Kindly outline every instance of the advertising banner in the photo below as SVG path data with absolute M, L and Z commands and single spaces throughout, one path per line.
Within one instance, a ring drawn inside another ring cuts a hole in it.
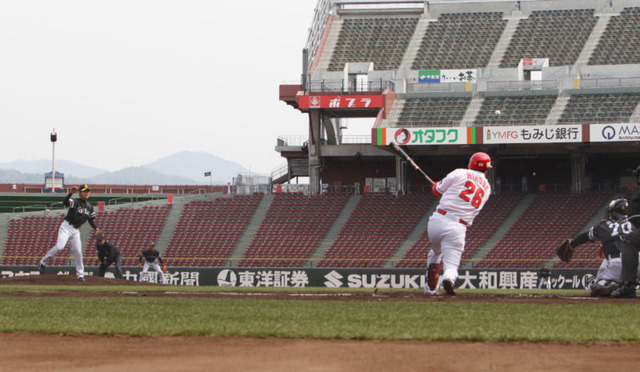
M 300 109 L 352 109 L 375 108 L 383 108 L 383 95 L 323 95 L 321 96 L 300 96 L 298 104 Z
M 468 82 L 475 83 L 477 79 L 477 69 L 453 69 L 451 70 L 419 70 L 419 74 L 418 83 L 451 83 Z
M 624 124 L 590 124 L 589 136 L 590 142 L 617 142 L 640 141 L 640 124 L 635 124 L 628 123 Z
M 313 287 L 336 288 L 385 288 L 411 290 L 420 290 L 425 286 L 425 269 L 371 269 L 329 268 L 177 268 L 169 270 L 165 277 L 167 284 L 187 286 L 264 287 L 285 287 L 296 288 Z M 539 271 L 535 269 L 469 269 L 459 271 L 459 277 L 456 283 L 457 289 L 538 289 Z M 551 269 L 551 289 L 585 289 L 596 274 L 596 269 Z M 39 275 L 37 268 L 20 266 L 1 266 L 0 271 L 0 278 L 30 275 Z M 124 276 L 127 280 L 138 281 L 140 268 L 123 268 Z M 75 268 L 69 267 L 47 267 L 59 275 L 75 275 Z M 150 271 L 143 281 L 157 283 L 158 279 L 156 273 Z M 97 268 L 88 268 L 86 276 L 97 275 Z M 112 273 L 108 271 L 106 277 L 113 277 Z
M 583 125 L 535 125 L 533 126 L 488 126 L 482 127 L 483 136 L 482 140 L 484 144 L 523 144 L 546 143 L 579 143 L 583 141 Z
M 477 127 L 435 127 L 433 128 L 382 128 L 372 129 L 372 140 L 374 144 L 381 145 L 387 145 L 392 141 L 402 145 L 459 145 L 476 144 L 477 132 Z

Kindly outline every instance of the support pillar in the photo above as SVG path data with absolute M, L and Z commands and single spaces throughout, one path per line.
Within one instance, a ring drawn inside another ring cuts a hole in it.
M 322 191 L 321 182 L 322 163 L 321 160 L 321 150 L 322 118 L 321 110 L 317 109 L 311 109 L 309 112 L 309 133 L 308 154 L 309 176 L 309 191 L 310 195 L 320 195 Z
M 585 192 L 586 188 L 585 182 L 586 164 L 586 155 L 583 153 L 575 153 L 571 155 L 571 192 L 578 194 Z

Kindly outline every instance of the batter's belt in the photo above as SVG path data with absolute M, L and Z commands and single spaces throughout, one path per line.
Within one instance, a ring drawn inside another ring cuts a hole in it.
M 446 217 L 451 220 L 459 223 L 466 226 L 468 225 L 465 221 L 461 219 L 450 214 L 445 210 L 438 208 L 436 212 Z

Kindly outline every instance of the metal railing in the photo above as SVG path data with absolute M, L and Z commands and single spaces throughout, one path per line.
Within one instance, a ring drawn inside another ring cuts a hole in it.
M 487 91 L 511 91 L 534 90 L 553 90 L 558 89 L 558 80 L 527 80 L 523 81 L 487 81 Z
M 135 195 L 115 198 L 113 199 L 109 199 L 106 204 L 109 205 L 115 205 L 122 204 L 125 202 L 129 203 L 140 202 L 140 199 L 153 200 L 166 199 L 167 197 L 163 195 L 149 193 L 147 194 Z
M 608 88 L 631 87 L 636 87 L 640 86 L 640 77 L 628 77 L 626 78 L 604 78 L 584 79 L 580 79 L 579 82 L 580 88 Z
M 395 86 L 393 82 L 381 79 L 358 83 L 357 84 L 340 79 L 341 80 L 316 80 L 309 82 L 309 91 L 312 93 L 323 93 L 338 92 L 354 94 L 369 94 L 373 92 L 380 92 L 387 89 L 395 91 Z
M 463 92 L 467 91 L 467 86 L 465 82 L 458 83 L 407 83 L 406 88 L 408 93 L 415 93 L 438 92 Z M 475 91 L 477 85 L 472 83 L 470 91 Z
M 272 180 L 276 180 L 285 175 L 288 174 L 289 169 L 288 165 L 288 161 L 272 169 L 271 174 L 271 176 Z
M 308 136 L 279 136 L 277 140 L 277 147 L 282 147 L 301 146 L 308 140 Z M 342 144 L 371 144 L 371 135 L 346 135 L 342 137 Z

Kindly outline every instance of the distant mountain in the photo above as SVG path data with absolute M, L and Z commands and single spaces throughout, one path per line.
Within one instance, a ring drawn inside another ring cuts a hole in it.
M 12 169 L 0 169 L 0 183 L 9 184 L 23 184 L 44 183 L 44 177 L 43 173 L 39 174 L 24 174 L 16 170 Z
M 64 160 L 56 160 L 55 167 L 58 172 L 64 173 L 65 177 L 71 177 L 90 178 L 103 173 L 108 172 L 107 170 L 83 165 L 72 161 Z M 52 160 L 41 160 L 27 161 L 21 160 L 7 163 L 0 163 L 0 169 L 9 169 L 18 171 L 22 173 L 38 173 L 41 181 L 43 178 L 45 173 L 51 172 L 52 168 Z
M 170 185 L 225 185 L 240 173 L 250 173 L 247 169 L 238 164 L 204 152 L 192 152 L 186 151 L 171 155 L 140 167 L 130 167 L 114 172 L 88 166 L 65 160 L 56 160 L 56 171 L 65 174 L 65 184 L 78 184 L 82 183 L 99 184 Z M 0 163 L 0 183 L 44 183 L 44 174 L 51 171 L 52 162 L 45 160 L 36 160 L 34 161 L 16 161 L 8 163 Z M 211 172 L 211 178 L 204 176 L 205 172 Z
M 249 170 L 234 162 L 229 161 L 205 152 L 197 152 L 183 151 L 144 165 L 143 167 L 151 169 L 161 173 L 185 177 L 194 180 L 199 184 L 208 184 L 211 182 L 217 185 L 223 185 L 230 181 L 240 173 L 249 173 Z M 208 176 L 205 178 L 204 173 L 211 171 L 211 181 Z
M 35 173 L 22 173 L 16 170 L 10 169 L 0 169 L 0 183 L 9 184 L 44 184 L 44 174 L 49 172 Z M 91 183 L 90 179 L 78 177 L 68 177 L 65 173 L 65 184 L 76 184 Z
M 106 173 L 93 177 L 90 183 L 99 184 L 118 184 L 141 185 L 189 185 L 198 184 L 194 180 L 184 177 L 169 175 L 157 172 L 151 169 L 143 167 L 130 167 L 118 171 Z

